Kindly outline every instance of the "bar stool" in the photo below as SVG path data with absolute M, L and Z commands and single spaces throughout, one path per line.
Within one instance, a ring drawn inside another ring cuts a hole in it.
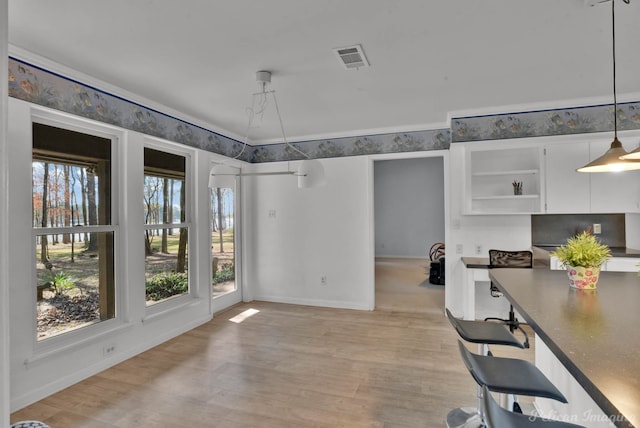
M 482 391 L 485 414 L 485 421 L 488 428 L 525 428 L 530 427 L 535 428 L 539 427 L 546 428 L 585 428 L 582 426 L 565 422 L 547 419 L 529 415 L 525 415 L 508 411 L 502 407 L 495 401 L 486 385 L 482 387 Z
M 459 319 L 453 316 L 450 311 L 446 308 L 446 314 L 450 322 L 461 338 L 469 342 L 478 344 L 478 352 L 483 355 L 491 355 L 489 345 L 499 345 L 512 346 L 523 349 L 527 346 L 521 342 L 501 323 L 467 320 Z M 482 395 L 481 386 L 477 385 L 477 407 L 456 408 L 450 411 L 447 416 L 447 427 L 451 428 L 458 427 L 478 427 L 483 426 L 482 417 L 480 410 L 482 407 Z
M 459 350 L 466 367 L 478 385 L 491 391 L 500 393 L 548 398 L 567 403 L 566 398 L 546 377 L 537 367 L 528 361 L 519 359 L 480 355 L 473 354 L 466 348 L 462 341 L 458 340 Z M 480 411 L 477 419 L 472 422 L 476 425 L 462 425 L 466 427 L 484 427 L 484 413 Z M 484 405 L 484 395 L 482 399 Z

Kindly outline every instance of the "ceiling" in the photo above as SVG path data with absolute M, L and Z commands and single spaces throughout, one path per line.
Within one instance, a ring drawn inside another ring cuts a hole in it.
M 275 89 L 288 140 L 295 141 L 353 135 L 447 127 L 448 114 L 478 114 L 612 102 L 611 3 L 589 7 L 584 0 L 346 0 L 183 0 L 179 1 L 162 0 L 9 0 L 9 52 L 25 50 L 112 85 L 192 122 L 234 138 L 245 138 L 251 94 L 259 89 L 254 72 L 267 69 L 273 73 L 271 89 Z M 640 0 L 616 3 L 618 93 L 620 100 L 640 92 Z M 361 43 L 371 67 L 347 71 L 332 49 Z M 282 141 L 278 120 L 267 115 L 259 128 L 250 131 L 249 144 L 265 144 Z

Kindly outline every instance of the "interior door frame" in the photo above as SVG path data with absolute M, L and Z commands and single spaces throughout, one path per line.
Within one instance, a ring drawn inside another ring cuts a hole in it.
M 449 240 L 449 230 L 450 226 L 449 211 L 449 154 L 448 150 L 433 150 L 420 152 L 383 154 L 370 156 L 369 161 L 368 182 L 369 180 L 369 250 L 370 268 L 369 281 L 370 285 L 369 289 L 367 306 L 369 310 L 375 310 L 375 237 L 374 174 L 374 164 L 376 161 L 389 160 L 407 160 L 411 159 L 441 157 L 443 162 L 444 202 L 444 219 L 445 247 L 450 247 Z M 448 289 L 445 284 L 445 307 L 448 297 Z

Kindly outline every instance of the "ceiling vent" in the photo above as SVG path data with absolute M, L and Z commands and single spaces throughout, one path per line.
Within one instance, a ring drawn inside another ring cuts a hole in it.
M 593 6 L 604 3 L 607 3 L 611 0 L 583 0 L 585 1 L 585 5 L 590 6 L 590 7 Z
M 366 58 L 362 49 L 361 45 L 356 45 L 352 46 L 339 48 L 334 49 L 335 52 L 339 59 L 341 64 L 347 69 L 358 69 L 364 67 L 369 67 L 369 63 Z

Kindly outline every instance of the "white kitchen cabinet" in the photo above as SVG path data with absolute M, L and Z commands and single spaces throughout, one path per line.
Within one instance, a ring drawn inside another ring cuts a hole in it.
M 630 257 L 612 257 L 601 267 L 601 271 L 622 272 L 640 272 L 640 258 Z M 555 256 L 550 256 L 550 270 L 563 270 L 565 269 Z
M 640 171 L 589 173 L 577 172 L 576 169 L 603 155 L 610 147 L 612 136 L 608 135 L 602 137 L 592 137 L 568 143 L 548 144 L 544 146 L 545 196 L 545 212 L 557 214 L 568 213 L 629 213 L 640 212 Z M 629 140 L 639 141 L 640 134 L 636 133 L 635 138 L 632 133 L 626 136 Z M 631 144 L 627 144 L 627 149 L 632 150 Z
M 612 257 L 605 265 L 603 270 L 609 271 L 620 272 L 636 272 L 640 271 L 640 258 L 622 257 Z
M 512 148 L 472 148 L 467 151 L 467 161 L 468 169 L 465 188 L 465 214 L 521 214 L 542 212 L 541 183 L 541 149 L 535 146 Z M 522 182 L 522 194 L 514 194 L 513 182 Z
M 591 173 L 584 173 L 590 176 L 591 198 L 591 213 L 628 213 L 640 211 L 640 171 L 625 171 L 623 172 Z M 596 141 L 590 143 L 590 154 L 591 160 L 595 159 L 603 154 L 609 149 L 612 137 L 608 140 Z M 631 144 L 627 144 L 627 150 L 632 150 Z M 621 142 L 626 140 L 621 137 Z M 639 140 L 636 136 L 635 141 Z
M 577 172 L 576 169 L 589 162 L 589 142 L 585 143 L 559 144 L 552 144 L 545 146 L 544 152 L 546 197 L 545 208 L 547 213 L 561 214 L 570 213 L 589 213 L 591 208 L 590 203 L 590 174 Z

